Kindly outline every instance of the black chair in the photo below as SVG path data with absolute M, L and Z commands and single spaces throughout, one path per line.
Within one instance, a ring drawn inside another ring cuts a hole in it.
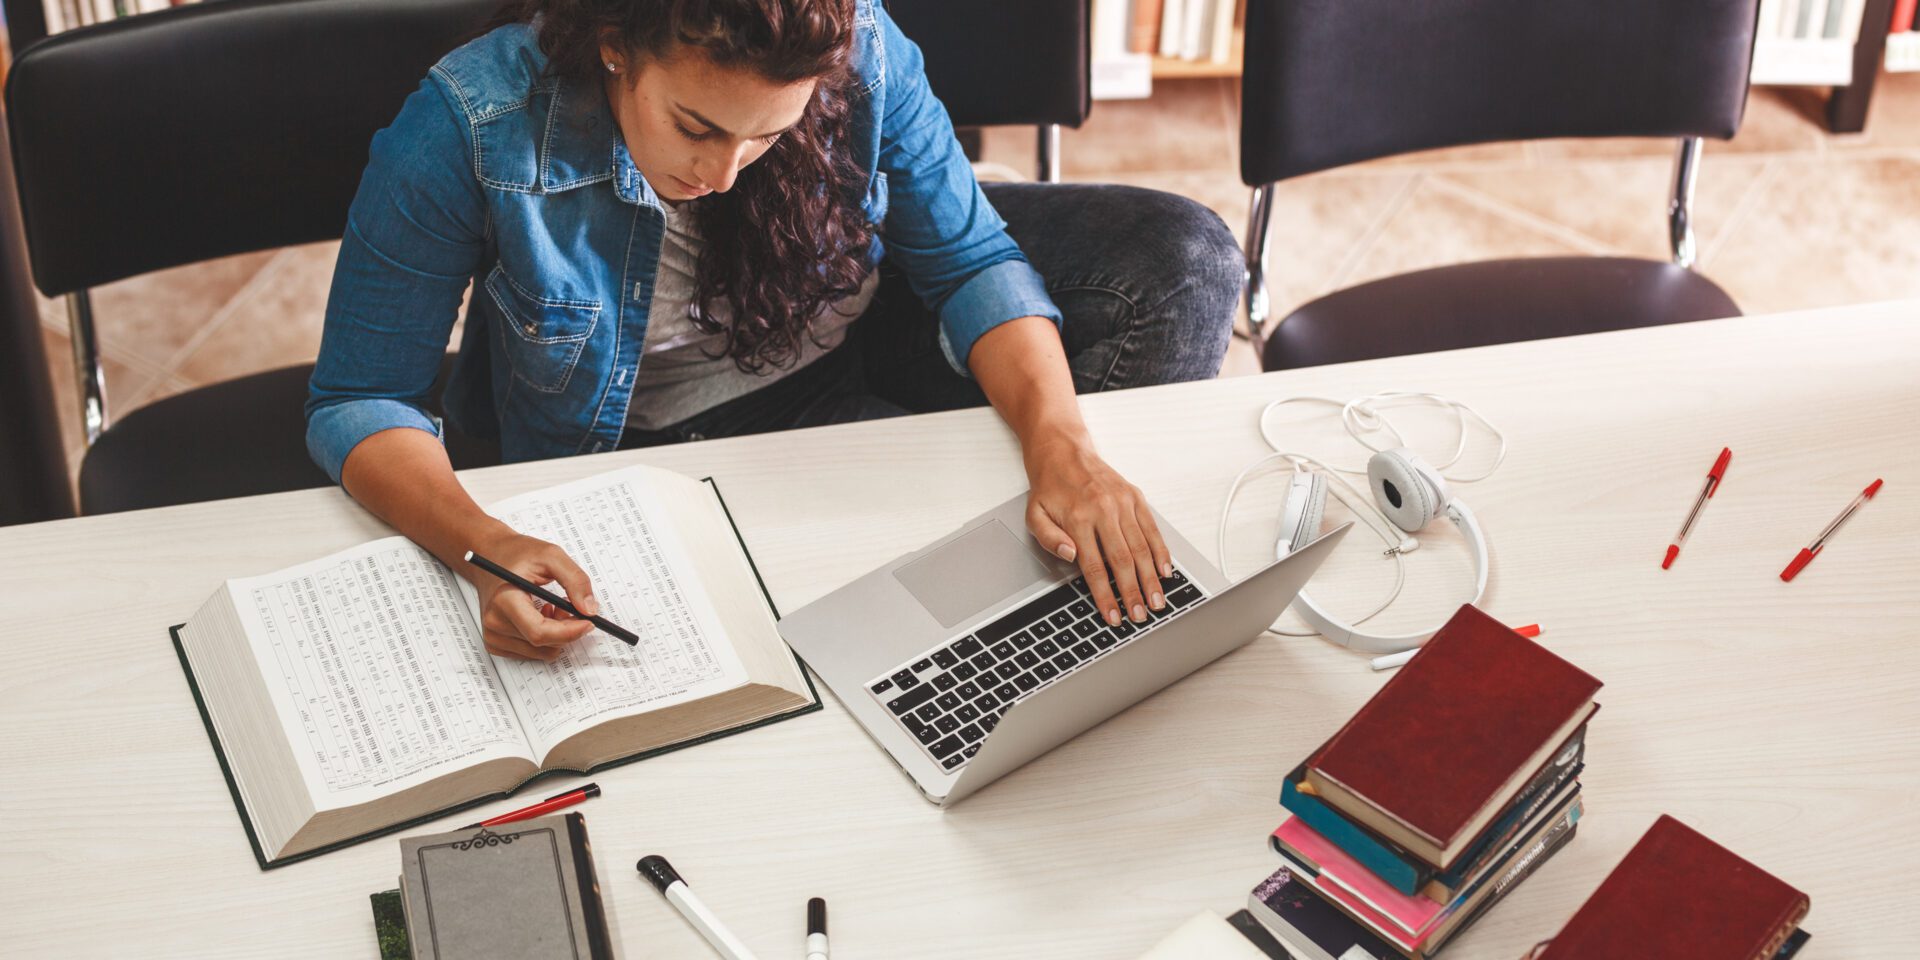
M 1731 297 L 1693 270 L 1695 247 L 1690 212 L 1703 137 L 1731 138 L 1746 105 L 1758 0 L 1626 0 L 1597 4 L 1504 0 L 1451 0 L 1414 4 L 1384 0 L 1251 0 L 1247 12 L 1241 127 L 1243 182 L 1254 188 L 1247 242 L 1249 331 L 1267 370 L 1740 315 Z M 1279 180 L 1382 156 L 1452 145 L 1542 137 L 1680 137 L 1669 210 L 1672 263 L 1628 258 L 1581 257 L 1502 260 L 1425 270 L 1366 283 L 1312 300 L 1269 330 L 1266 273 L 1273 190 Z
M 79 473 L 81 512 L 101 513 L 326 485 L 329 481 L 305 451 L 303 406 L 310 366 L 289 367 L 208 386 L 138 409 L 109 427 L 87 288 L 148 272 L 240 253 L 340 237 L 375 132 L 388 124 L 434 62 L 477 29 L 496 7 L 498 0 L 225 0 L 161 11 L 60 34 L 29 47 L 11 70 L 7 92 L 14 161 L 34 281 L 47 296 L 66 297 L 81 384 L 82 415 L 89 446 Z M 493 446 L 450 434 L 447 446 L 457 468 L 498 461 Z
M 1060 181 L 1060 127 L 1080 127 L 1090 112 L 1090 44 L 1087 0 L 888 0 L 887 9 L 903 32 L 922 47 L 929 84 L 943 102 L 955 127 L 1036 125 L 1039 129 L 1036 169 L 1042 182 Z

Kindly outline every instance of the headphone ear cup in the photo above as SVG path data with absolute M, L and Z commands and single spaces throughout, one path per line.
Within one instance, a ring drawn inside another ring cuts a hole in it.
M 1407 533 L 1417 532 L 1435 519 L 1444 508 L 1447 497 L 1444 487 L 1435 487 L 1437 475 L 1420 461 L 1416 454 L 1405 448 L 1395 448 L 1375 454 L 1368 462 L 1369 487 L 1376 504 L 1383 515 L 1398 528 Z
M 1283 508 L 1278 541 L 1276 545 L 1276 557 L 1282 557 L 1318 536 L 1322 528 L 1327 490 L 1325 477 L 1313 471 L 1305 471 L 1296 475 L 1290 485 Z

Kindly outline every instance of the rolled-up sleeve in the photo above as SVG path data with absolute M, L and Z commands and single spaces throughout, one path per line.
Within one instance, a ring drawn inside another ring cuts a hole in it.
M 899 266 L 916 293 L 939 317 L 941 347 L 952 367 L 963 376 L 972 376 L 966 364 L 974 343 L 989 330 L 1007 321 L 1038 315 L 1060 325 L 1061 315 L 1040 277 L 1005 230 L 1005 224 L 983 194 L 960 147 L 945 108 L 933 94 L 926 80 L 921 53 L 876 3 L 875 10 L 885 64 L 884 111 L 881 121 L 879 168 L 888 178 L 889 206 L 881 232 L 889 258 Z
M 337 484 L 350 451 L 370 435 L 397 427 L 416 428 L 440 437 L 440 423 L 426 409 L 464 292 L 483 253 L 487 208 L 473 169 L 470 133 L 437 75 L 432 75 L 409 97 L 392 124 L 373 137 L 369 162 L 349 212 L 327 304 L 322 344 L 309 387 L 306 442 L 311 456 Z

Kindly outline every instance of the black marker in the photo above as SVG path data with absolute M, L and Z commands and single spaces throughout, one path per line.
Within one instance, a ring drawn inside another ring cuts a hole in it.
M 826 920 L 826 905 L 824 899 L 815 897 L 808 901 L 808 935 L 806 939 L 806 960 L 829 960 L 829 950 Z

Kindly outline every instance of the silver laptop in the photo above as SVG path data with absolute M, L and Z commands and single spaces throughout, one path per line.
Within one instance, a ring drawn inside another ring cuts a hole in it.
M 1156 513 L 1176 571 L 1161 583 L 1168 605 L 1144 623 L 1109 627 L 1095 608 L 1079 569 L 1042 549 L 1024 527 L 1027 495 L 1023 492 L 920 551 L 899 558 L 779 620 L 779 632 L 931 801 L 944 805 L 956 802 L 1257 636 L 1278 617 L 1348 529 L 1344 525 L 1233 585 Z

